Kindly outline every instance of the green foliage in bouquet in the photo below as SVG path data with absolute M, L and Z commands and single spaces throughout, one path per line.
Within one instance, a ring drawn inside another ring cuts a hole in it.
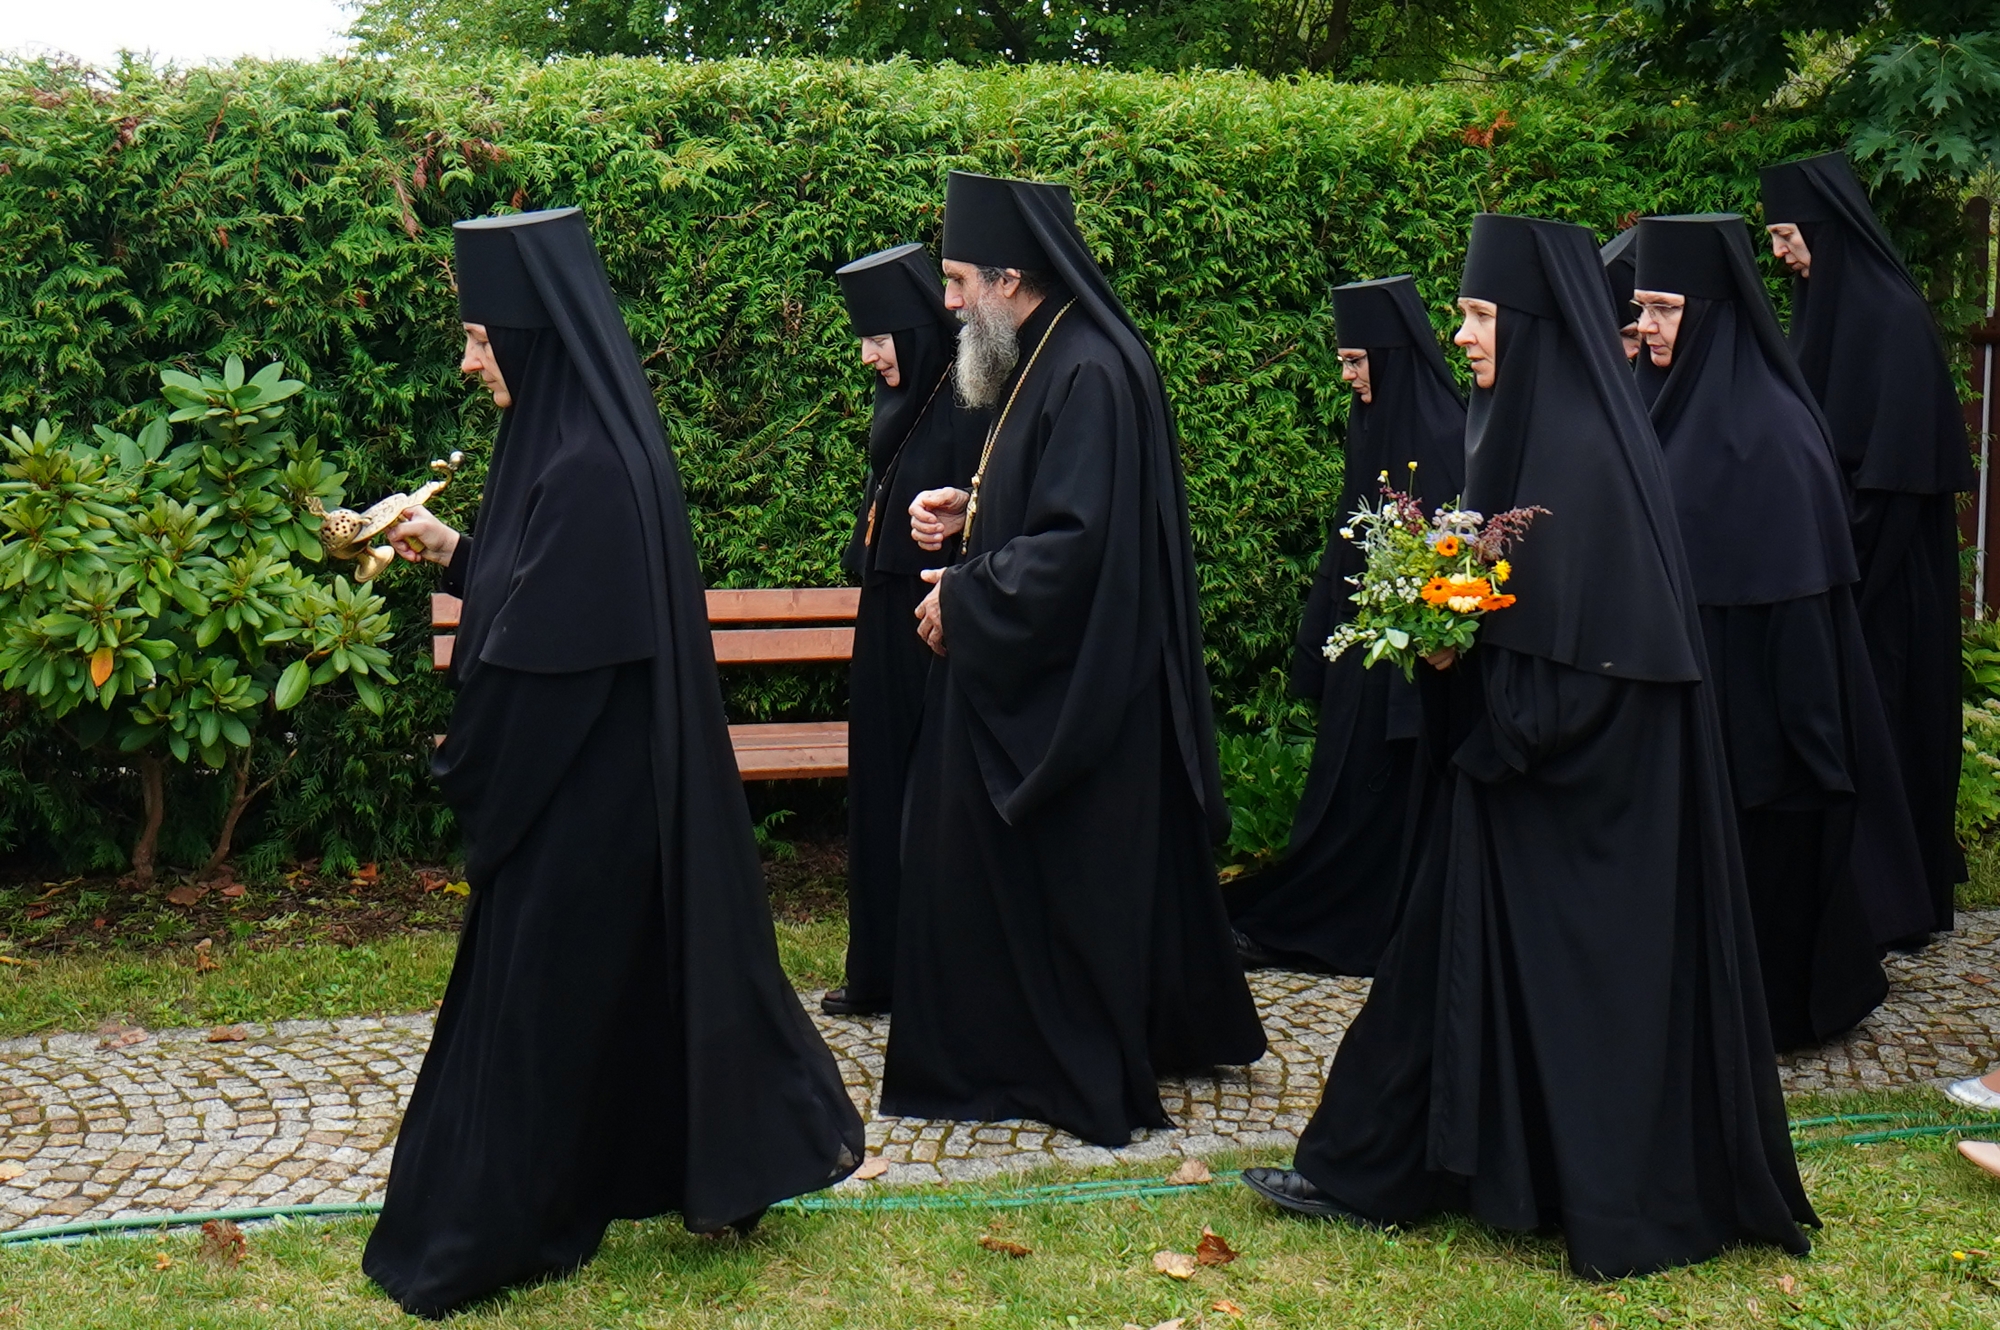
M 1499 590 L 1513 571 L 1505 555 L 1545 508 L 1518 508 L 1490 517 L 1447 505 L 1428 516 L 1411 496 L 1389 486 L 1387 473 L 1382 473 L 1382 499 L 1376 507 L 1364 503 L 1338 534 L 1359 544 L 1367 560 L 1351 598 L 1356 612 L 1337 626 L 1323 649 L 1328 659 L 1337 659 L 1349 649 L 1365 646 L 1364 665 L 1371 667 L 1387 659 L 1411 678 L 1417 662 L 1447 650 L 1464 651 L 1473 645 L 1483 616 L 1513 606 L 1516 597 Z
M 130 857 L 135 876 L 150 881 L 165 810 L 164 762 L 195 763 L 226 775 L 234 793 L 209 861 L 219 865 L 250 798 L 255 736 L 274 713 L 296 707 L 310 689 L 345 677 L 365 708 L 383 713 L 381 684 L 396 682 L 383 644 L 390 625 L 380 596 L 309 567 L 323 558 L 308 498 L 338 504 L 344 476 L 312 439 L 300 440 L 281 423 L 288 402 L 305 386 L 274 362 L 247 379 L 241 359 L 230 355 L 218 374 L 161 373 L 163 409 L 130 435 L 99 424 L 90 443 L 43 419 L 32 433 L 13 426 L 0 467 L 0 681 L 85 751 L 131 755 L 139 773 L 145 815 Z M 194 425 L 193 437 L 174 445 L 175 425 Z

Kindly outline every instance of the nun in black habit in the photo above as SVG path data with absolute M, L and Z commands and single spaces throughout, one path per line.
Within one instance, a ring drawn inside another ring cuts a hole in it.
M 1954 822 L 1961 756 L 1959 543 L 1955 495 L 1974 484 L 1966 427 L 1931 309 L 1890 241 L 1844 155 L 1836 152 L 1766 168 L 1762 172 L 1764 210 L 1775 248 L 1794 271 L 1791 350 L 1823 413 L 1852 495 L 1854 544 L 1860 570 L 1858 612 L 1900 763 L 1931 895 L 1931 929 L 1948 932 L 1954 925 L 1954 887 L 1967 876 Z
M 1266 1044 L 1230 935 L 1210 853 L 1225 822 L 1201 649 L 1193 556 L 1175 436 L 1157 369 L 1136 328 L 1087 251 L 1066 188 L 951 173 L 943 238 L 949 301 L 966 302 L 961 367 L 976 348 L 1012 338 L 1015 359 L 993 394 L 1000 406 L 970 493 L 949 500 L 965 522 L 962 553 L 921 609 L 937 649 L 910 788 L 896 992 L 881 1102 L 884 1114 L 968 1120 L 1038 1118 L 1100 1145 L 1126 1145 L 1134 1128 L 1167 1126 L 1157 1076 L 1257 1060 Z
M 1290 680 L 1294 695 L 1319 702 L 1319 724 L 1313 759 L 1283 862 L 1233 887 L 1227 895 L 1240 949 L 1248 965 L 1298 963 L 1337 974 L 1371 976 L 1395 919 L 1420 706 L 1415 685 L 1395 669 L 1365 669 L 1357 651 L 1329 663 L 1323 652 L 1328 637 L 1352 612 L 1350 579 L 1365 565 L 1361 549 L 1340 531 L 1383 473 L 1429 508 L 1457 499 L 1464 482 L 1464 406 L 1412 279 L 1402 275 L 1341 286 L 1333 292 L 1338 347 L 1343 360 L 1360 356 L 1355 372 L 1366 377 L 1351 399 L 1342 486 L 1296 642 Z
M 912 613 L 929 590 L 919 572 L 948 563 L 956 545 L 929 552 L 915 543 L 906 514 L 913 498 L 924 490 L 969 483 L 989 414 L 957 405 L 950 383 L 958 323 L 944 305 L 940 274 L 922 245 L 907 244 L 861 258 L 836 272 L 864 358 L 877 367 L 866 486 L 845 563 L 861 590 L 850 674 L 848 882 L 849 932 L 845 985 L 826 994 L 821 1005 L 830 1015 L 888 1012 L 893 986 L 905 784 L 933 654 L 915 632 Z
M 649 387 L 580 212 L 566 209 L 460 223 L 455 232 L 461 315 L 468 327 L 467 370 L 479 369 L 504 411 L 472 539 L 416 509 L 393 536 L 403 551 L 447 563 L 446 588 L 464 596 L 453 667 L 458 698 L 433 769 L 462 827 L 472 894 L 438 1023 L 398 1138 L 383 1211 L 364 1254 L 364 1270 L 409 1312 L 436 1318 L 508 1286 L 572 1271 L 594 1254 L 607 1221 L 677 1212 L 692 1231 L 751 1226 L 770 1203 L 837 1182 L 863 1158 L 863 1130 L 833 1062 L 780 968 L 747 809 L 723 717 L 700 579 L 680 485 Z
M 1746 224 L 1737 214 L 1646 218 L 1639 223 L 1637 290 L 1648 347 L 1637 372 L 1647 385 L 1703 626 L 1709 679 L 1720 712 L 1774 1042 L 1780 1050 L 1818 1043 L 1857 1024 L 1887 995 L 1879 944 L 1927 929 L 1930 906 L 1921 860 L 1851 594 L 1857 575 L 1842 481 L 1818 407 L 1793 361 L 1763 287 Z
M 1248 1170 L 1245 1182 L 1287 1209 L 1388 1224 L 1453 1210 L 1510 1230 L 1560 1229 L 1577 1273 L 1592 1278 L 1628 1276 L 1704 1259 L 1739 1241 L 1806 1252 L 1800 1224 L 1816 1222 L 1797 1176 L 1771 1047 L 1713 697 L 1701 681 L 1701 629 L 1657 445 L 1619 347 L 1596 243 L 1583 227 L 1485 214 L 1475 221 L 1462 290 L 1476 385 L 1468 421 L 1468 505 L 1484 514 L 1532 504 L 1547 509 L 1512 554 L 1515 606 L 1484 621 L 1477 646 L 1441 670 L 1422 670 L 1427 781 L 1408 897 L 1366 1004 L 1343 1040 L 1291 1171 Z

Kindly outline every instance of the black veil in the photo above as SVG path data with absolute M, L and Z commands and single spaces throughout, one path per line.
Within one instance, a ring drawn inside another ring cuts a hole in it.
M 1925 299 L 1880 222 L 1844 153 L 1834 152 L 1762 169 L 1765 221 L 1799 225 L 1811 254 L 1811 278 L 1794 280 L 1791 349 L 1825 413 L 1838 458 L 1854 488 L 1929 494 L 1960 492 L 1974 485 L 1965 423 L 1935 320 Z
M 1824 419 L 1790 353 L 1762 285 L 1744 221 L 1738 214 L 1649 217 L 1639 223 L 1638 287 L 1683 295 L 1688 300 L 1669 367 L 1663 372 L 1646 357 L 1640 374 L 1661 379 L 1651 413 L 1671 479 L 1697 601 L 1704 605 L 1763 605 L 1813 595 L 1857 580 L 1846 500 Z
M 1499 305 L 1496 387 L 1474 390 L 1468 412 L 1467 505 L 1489 516 L 1517 506 L 1546 508 L 1512 556 L 1514 606 L 1483 621 L 1480 641 L 1592 673 L 1661 683 L 1699 680 L 1699 625 L 1680 553 L 1679 533 L 1658 447 L 1620 344 L 1597 242 L 1585 227 L 1541 219 L 1482 213 L 1475 219 L 1461 294 Z

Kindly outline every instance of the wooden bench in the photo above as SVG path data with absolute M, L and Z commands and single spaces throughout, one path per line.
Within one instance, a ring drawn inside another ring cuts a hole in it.
M 707 608 L 717 665 L 782 664 L 850 661 L 859 596 L 856 588 L 708 590 Z M 762 780 L 844 777 L 847 770 L 847 725 L 846 721 L 730 725 L 730 736 L 743 780 Z M 432 595 L 432 627 L 440 631 L 459 627 L 460 599 L 444 594 Z M 444 631 L 433 637 L 433 668 L 441 671 L 450 667 L 456 635 Z

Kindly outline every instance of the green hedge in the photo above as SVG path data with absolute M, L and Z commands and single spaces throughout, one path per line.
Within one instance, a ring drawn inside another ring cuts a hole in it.
M 1649 110 L 1493 85 L 1405 89 L 1217 74 L 1168 78 L 1045 66 L 1014 70 L 792 62 L 679 65 L 609 59 L 451 69 L 355 62 L 238 65 L 162 80 L 140 73 L 96 80 L 35 64 L 0 68 L 0 426 L 43 417 L 132 428 L 161 366 L 278 358 L 311 383 L 293 417 L 351 472 L 349 498 L 372 501 L 454 447 L 481 457 L 492 435 L 491 408 L 458 382 L 448 223 L 499 208 L 580 205 L 589 214 L 678 448 L 707 577 L 715 585 L 831 584 L 861 475 L 868 395 L 830 272 L 846 258 L 902 240 L 937 240 L 944 173 L 955 167 L 1064 180 L 1075 188 L 1082 228 L 1157 350 L 1183 433 L 1211 668 L 1224 721 L 1240 730 L 1302 720 L 1281 694 L 1281 666 L 1339 477 L 1343 410 L 1325 293 L 1334 281 L 1411 270 L 1444 331 L 1470 215 L 1489 207 L 1570 218 L 1608 232 L 1631 213 L 1746 207 L 1759 163 L 1830 143 L 1831 131 L 1808 119 L 1715 125 L 1696 106 Z M 429 647 L 422 573 L 389 574 L 406 683 L 387 715 L 303 711 L 286 767 L 246 837 L 260 852 L 376 856 L 436 848 L 451 832 L 422 767 L 449 700 L 420 664 Z M 127 776 L 82 758 L 0 696 L 0 847 L 105 862 L 136 802 Z M 822 713 L 841 705 L 831 672 L 735 676 L 730 705 L 741 717 Z M 448 517 L 470 520 L 477 468 L 442 503 Z M 1901 220 L 1942 236 L 1927 200 L 1911 199 Z M 197 773 L 175 797 L 223 803 Z

